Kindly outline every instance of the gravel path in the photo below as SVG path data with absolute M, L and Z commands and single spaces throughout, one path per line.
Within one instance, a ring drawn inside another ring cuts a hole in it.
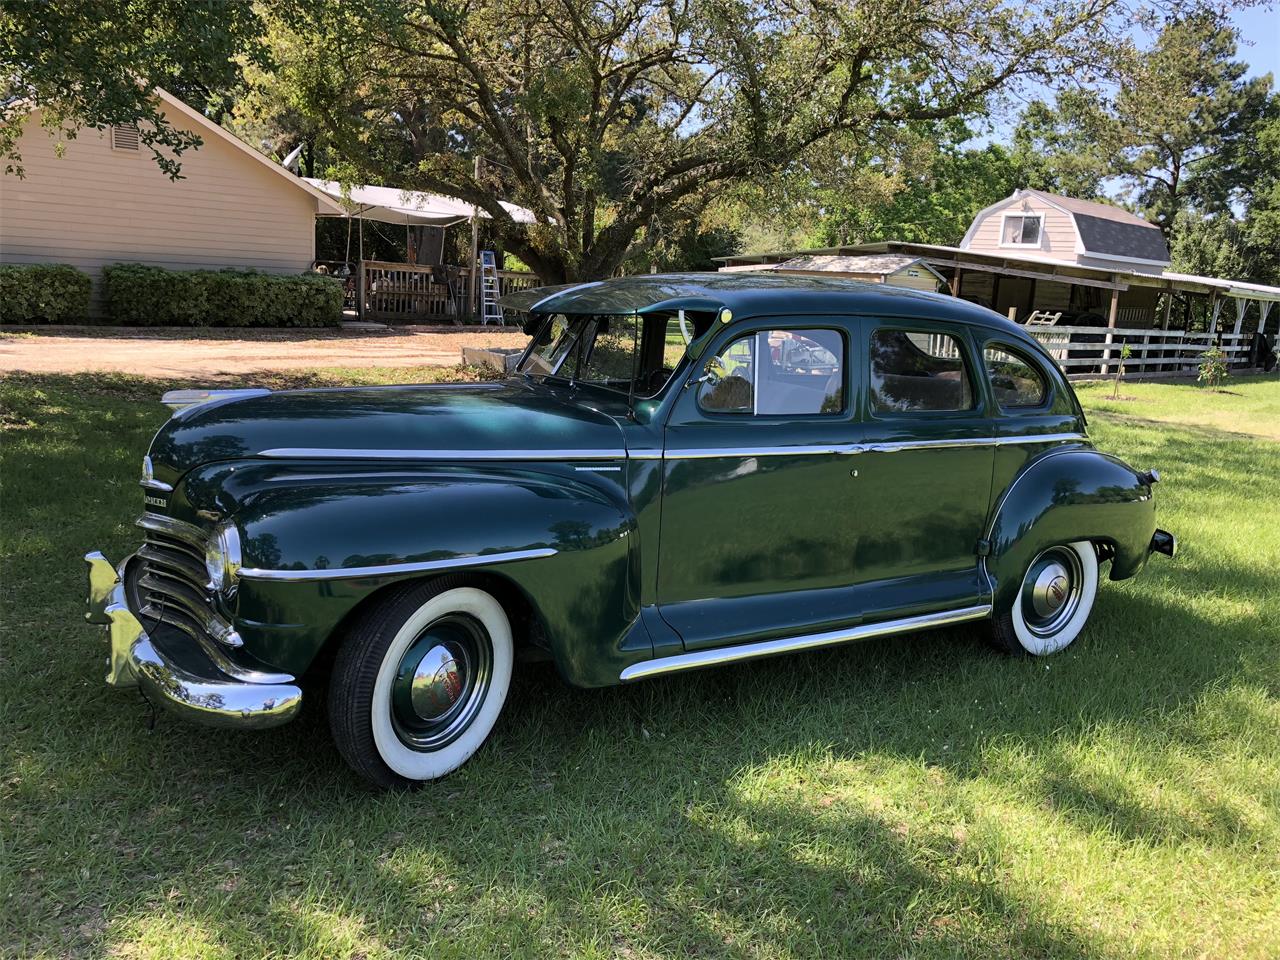
M 95 327 L 32 328 L 0 327 L 0 373 L 20 371 L 38 373 L 125 372 L 167 378 L 182 378 L 317 367 L 450 366 L 460 363 L 463 346 L 522 348 L 528 339 L 516 329 L 502 331 L 480 328 L 401 327 L 384 330 L 343 330 L 253 331 L 230 329 L 193 330 L 177 328 L 109 328 Z

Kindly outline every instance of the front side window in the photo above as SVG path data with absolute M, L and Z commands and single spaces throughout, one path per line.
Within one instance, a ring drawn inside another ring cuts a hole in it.
M 844 409 L 844 381 L 847 351 L 844 338 L 837 330 L 821 329 L 759 331 L 737 338 L 706 363 L 698 394 L 698 403 L 703 410 L 716 413 L 743 413 L 761 415 L 793 415 L 836 414 Z
M 534 336 L 533 343 L 516 371 L 529 376 L 561 379 L 574 383 L 585 383 L 641 397 L 651 396 L 662 389 L 682 360 L 690 342 L 709 328 L 712 315 L 680 312 L 670 315 L 553 315 L 542 322 Z
M 1041 238 L 1042 217 L 1038 214 L 1008 215 L 1004 218 L 1002 232 L 1001 242 L 1006 245 L 1029 246 L 1039 246 Z
M 1032 407 L 1040 406 L 1047 398 L 1048 386 L 1044 376 L 1030 361 L 1011 351 L 994 345 L 988 345 L 984 351 L 984 361 L 994 397 L 1001 408 Z
M 873 332 L 870 342 L 870 398 L 873 411 L 884 413 L 900 413 L 920 411 L 953 412 L 974 409 L 975 401 L 971 378 L 958 340 L 949 334 L 881 328 Z

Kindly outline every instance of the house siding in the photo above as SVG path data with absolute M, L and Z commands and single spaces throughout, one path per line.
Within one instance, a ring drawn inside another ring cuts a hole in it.
M 0 263 L 66 263 L 89 272 L 95 281 L 90 315 L 102 314 L 101 267 L 114 262 L 138 262 L 174 269 L 254 268 L 265 272 L 300 273 L 314 260 L 316 200 L 217 136 L 203 131 L 203 145 L 182 155 L 182 179 L 172 181 L 160 171 L 145 146 L 134 152 L 111 148 L 109 131 L 82 130 L 77 138 L 66 143 L 63 157 L 56 156 L 53 139 L 34 114 L 27 121 L 19 144 L 26 173 L 24 180 L 9 175 L 0 180 Z M 191 129 L 187 118 L 169 110 L 168 117 L 175 126 Z
M 1062 260 L 1073 260 L 1077 259 L 1076 246 L 1076 232 L 1069 215 L 1035 198 L 1011 202 L 985 215 L 979 222 L 966 249 L 1001 254 L 1041 256 Z M 1001 226 L 1005 212 L 1018 213 L 1023 212 L 1043 214 L 1043 227 L 1040 247 L 1000 247 Z
M 929 292 L 936 292 L 939 288 L 939 282 L 938 277 L 928 270 L 920 266 L 906 268 L 884 278 L 883 282 L 888 285 Z M 918 276 L 910 276 L 910 272 L 915 272 Z

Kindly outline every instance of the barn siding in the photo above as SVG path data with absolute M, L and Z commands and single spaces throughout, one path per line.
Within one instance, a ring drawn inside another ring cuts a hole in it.
M 83 269 L 95 277 L 91 314 L 102 314 L 100 268 L 113 262 L 139 262 L 174 269 L 254 268 L 265 272 L 300 273 L 314 260 L 316 199 L 206 130 L 202 147 L 182 155 L 182 179 L 172 182 L 158 169 L 145 146 L 134 152 L 111 149 L 108 131 L 82 130 L 77 138 L 67 142 L 64 157 L 56 157 L 52 136 L 29 116 L 19 144 L 26 173 L 25 180 L 6 175 L 0 182 L 0 263 L 60 262 Z M 166 114 L 174 125 L 191 130 L 190 120 L 171 110 Z
M 1028 198 L 1024 201 L 1012 201 L 982 217 L 967 248 L 974 251 L 1039 255 L 1061 260 L 1076 260 L 1076 233 L 1070 216 L 1035 198 Z M 1004 212 L 1019 212 L 1023 211 L 1044 214 L 1041 245 L 1039 249 L 1022 247 L 1000 247 L 1001 224 Z

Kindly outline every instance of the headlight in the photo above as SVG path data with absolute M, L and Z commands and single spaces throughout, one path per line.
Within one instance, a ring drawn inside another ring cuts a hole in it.
M 206 547 L 205 559 L 206 571 L 209 577 L 209 587 L 216 592 L 227 594 L 233 593 L 241 561 L 240 544 L 238 531 L 234 523 L 228 522 L 217 528 L 212 538 Z

